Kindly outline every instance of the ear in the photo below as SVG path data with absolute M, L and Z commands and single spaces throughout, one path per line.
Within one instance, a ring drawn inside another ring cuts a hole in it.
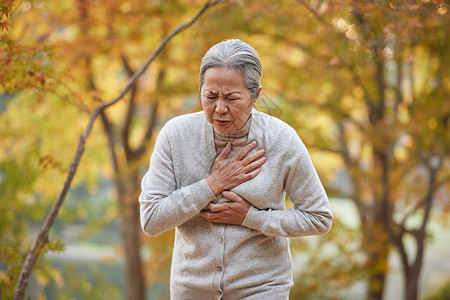
M 261 85 L 258 87 L 258 91 L 256 96 L 253 101 L 253 106 L 257 105 L 256 104 L 256 102 L 259 97 L 262 90 L 262 86 Z

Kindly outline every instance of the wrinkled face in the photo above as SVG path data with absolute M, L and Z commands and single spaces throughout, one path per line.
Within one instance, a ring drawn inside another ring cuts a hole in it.
M 203 85 L 201 89 L 201 102 L 207 121 L 212 124 L 217 131 L 224 133 L 233 133 L 244 126 L 249 117 L 258 97 L 252 99 L 250 91 L 245 87 L 242 72 L 237 70 L 215 67 L 205 70 Z M 258 96 L 262 88 L 262 87 L 258 87 Z

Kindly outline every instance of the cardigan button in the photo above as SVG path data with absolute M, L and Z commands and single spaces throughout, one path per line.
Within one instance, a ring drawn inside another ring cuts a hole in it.
M 223 238 L 219 238 L 219 243 L 223 243 Z
M 223 271 L 222 270 L 222 267 L 218 266 L 217 266 L 216 270 L 219 272 Z

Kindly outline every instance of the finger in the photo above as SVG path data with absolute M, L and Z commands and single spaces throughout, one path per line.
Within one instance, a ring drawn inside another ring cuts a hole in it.
M 250 172 L 249 172 L 243 176 L 243 180 L 246 181 L 247 181 L 254 178 L 255 177 L 262 171 L 260 170 L 262 169 L 258 168 L 254 170 Z
M 236 160 L 242 160 L 256 145 L 257 144 L 256 141 L 251 141 L 253 142 L 248 143 L 242 150 L 237 153 L 234 157 Z
M 237 194 L 231 191 L 223 191 L 222 193 L 224 197 L 234 202 L 238 202 L 242 200 L 243 200 L 243 198 Z
M 214 213 L 213 213 L 209 211 L 200 211 L 199 215 L 209 221 L 212 221 L 214 217 Z
M 230 208 L 230 205 L 228 203 L 214 204 L 210 203 L 208 206 L 209 209 L 213 212 L 219 212 L 224 211 Z
M 243 159 L 242 158 L 242 162 L 246 165 L 247 165 L 259 158 L 266 153 L 264 149 L 261 149 L 257 151 L 248 156 Z
M 253 170 L 258 168 L 262 165 L 267 161 L 267 158 L 265 157 L 263 157 L 259 159 L 255 161 L 254 161 L 243 168 L 243 170 L 246 174 L 247 173 Z
M 217 157 L 217 158 L 222 159 L 226 159 L 231 151 L 232 146 L 231 143 L 227 143 L 227 144 L 223 150 L 221 151 Z

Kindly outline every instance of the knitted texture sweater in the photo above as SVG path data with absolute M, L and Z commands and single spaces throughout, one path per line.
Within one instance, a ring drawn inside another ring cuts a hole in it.
M 261 167 L 261 172 L 256 177 L 231 189 L 252 204 L 243 223 L 239 226 L 212 223 L 197 215 L 200 211 L 216 199 L 205 180 L 216 156 L 213 128 L 202 112 L 179 116 L 169 121 L 159 133 L 150 162 L 150 167 L 142 181 L 142 192 L 139 198 L 142 228 L 149 236 L 156 236 L 169 229 L 176 227 L 170 282 L 171 299 L 288 299 L 289 290 L 292 285 L 292 264 L 287 237 L 324 234 L 331 228 L 332 218 L 327 196 L 304 145 L 294 129 L 280 120 L 253 109 L 248 141 L 257 141 L 258 149 L 265 148 L 267 160 Z M 286 192 L 293 204 L 293 208 L 285 209 Z

